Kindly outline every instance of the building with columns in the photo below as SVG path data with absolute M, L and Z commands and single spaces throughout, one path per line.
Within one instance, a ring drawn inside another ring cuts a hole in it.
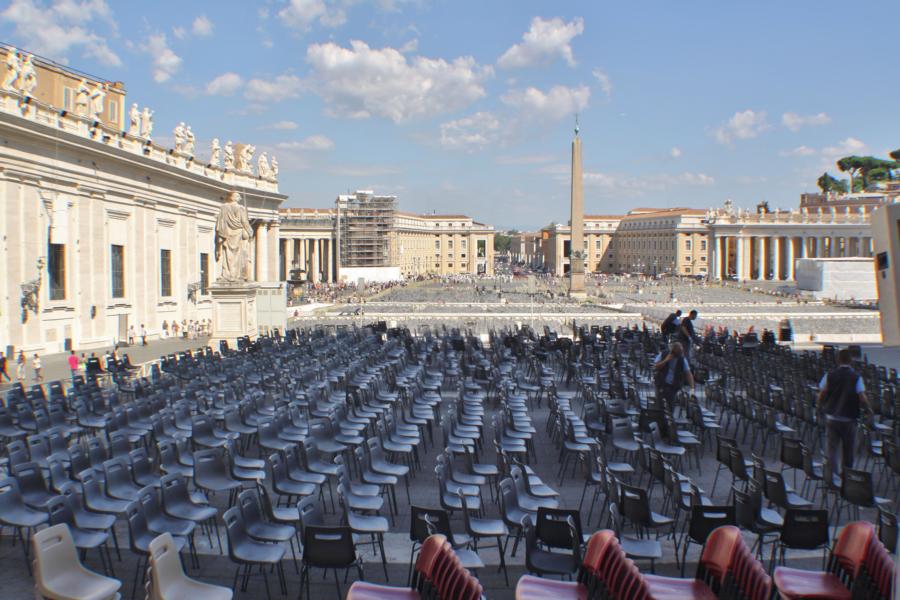
M 605 272 L 610 268 L 612 240 L 622 217 L 614 215 L 584 215 L 584 239 L 585 273 Z M 569 225 L 551 224 L 540 231 L 540 248 L 542 255 L 540 262 L 548 271 L 557 275 L 569 273 L 569 261 L 571 249 L 571 229 Z
M 681 275 L 706 275 L 708 268 L 708 232 L 703 222 L 705 211 L 687 208 L 656 209 L 652 208 L 636 208 L 623 216 L 615 233 L 613 244 L 614 266 L 610 271 L 641 273 L 655 275 L 666 273 Z
M 195 159 L 191 148 L 172 149 L 161 147 L 130 125 L 127 132 L 121 118 L 125 87 L 91 77 L 39 59 L 32 59 L 37 84 L 32 91 L 50 90 L 37 97 L 18 85 L 0 90 L 0 283 L 0 349 L 40 353 L 107 346 L 145 328 L 152 339 L 162 334 L 163 324 L 211 318 L 211 300 L 206 290 L 219 274 L 215 249 L 215 223 L 220 207 L 231 190 L 240 192 L 255 234 L 249 243 L 254 278 L 261 282 L 277 282 L 278 208 L 284 200 L 273 177 L 258 177 L 245 164 L 242 171 Z M 85 79 L 89 88 L 116 89 L 117 110 L 99 102 L 101 119 L 68 110 L 66 88 Z
M 730 205 L 709 211 L 705 220 L 709 230 L 711 250 L 710 256 L 711 276 L 716 279 L 795 281 L 795 260 L 802 258 L 872 257 L 871 213 L 863 210 L 852 210 L 847 205 L 842 212 L 833 211 L 809 213 L 806 209 L 786 211 L 749 213 L 734 210 Z
M 422 275 L 493 274 L 493 227 L 479 223 L 464 215 L 420 215 L 396 210 L 396 197 L 375 196 L 372 191 L 359 191 L 353 195 L 339 196 L 334 209 L 285 208 L 281 210 L 279 276 L 295 284 L 324 282 L 329 283 L 356 278 L 347 276 L 348 272 L 358 273 L 357 269 L 388 269 L 397 276 L 412 277 Z M 371 211 L 362 208 L 371 198 L 381 206 Z M 355 215 L 357 222 L 347 224 Z
M 540 269 L 543 265 L 543 261 L 542 238 L 541 233 L 516 233 L 510 236 L 511 240 L 509 252 L 512 263 L 524 265 L 536 269 Z

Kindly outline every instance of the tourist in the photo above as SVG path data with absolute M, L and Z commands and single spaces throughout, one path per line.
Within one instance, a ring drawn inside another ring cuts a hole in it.
M 678 340 L 683 347 L 685 358 L 689 361 L 693 344 L 697 342 L 694 326 L 694 322 L 698 315 L 697 310 L 691 310 L 686 318 L 682 319 L 681 325 L 678 329 Z
M 857 423 L 861 405 L 868 413 L 872 410 L 866 397 L 863 379 L 852 365 L 852 356 L 849 348 L 842 348 L 837 355 L 838 367 L 823 376 L 819 384 L 818 409 L 825 414 L 827 437 L 827 454 L 835 485 L 841 486 L 840 472 L 844 468 L 854 468 L 854 451 Z M 839 444 L 841 448 L 839 469 Z
M 671 411 L 674 402 L 678 391 L 687 383 L 693 391 L 695 383 L 688 360 L 685 355 L 684 348 L 680 342 L 673 342 L 670 347 L 657 355 L 654 367 L 658 398 L 662 399 L 667 410 Z
M 2 381 L 2 377 L 6 377 L 7 381 L 12 381 L 7 371 L 7 359 L 6 355 L 2 352 L 0 352 L 0 381 Z
M 132 347 L 135 343 L 135 338 L 136 338 L 134 326 L 130 324 L 128 332 L 128 345 Z
M 23 351 L 20 352 L 17 358 L 16 367 L 16 371 L 17 379 L 20 384 L 24 385 L 26 378 L 26 358 Z
M 33 356 L 33 360 L 32 362 L 34 373 L 35 382 L 39 383 L 43 381 L 42 372 L 42 367 L 41 360 L 38 354 L 36 352 Z
M 179 327 L 178 322 L 173 320 L 172 327 L 173 337 L 177 339 Z
M 668 315 L 661 325 L 661 332 L 667 339 L 680 328 L 682 311 L 679 309 Z
M 168 323 L 165 319 L 162 324 L 162 330 L 161 335 L 162 339 L 167 339 L 168 337 Z
M 70 369 L 71 376 L 74 381 L 78 373 L 79 367 L 79 359 L 74 350 L 70 350 L 70 354 L 67 358 L 68 365 Z
M 148 334 L 144 324 L 141 324 L 140 333 L 141 338 L 142 342 L 142 346 L 147 346 L 147 336 Z

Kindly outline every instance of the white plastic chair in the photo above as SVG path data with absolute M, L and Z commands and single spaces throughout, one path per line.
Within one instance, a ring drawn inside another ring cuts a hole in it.
M 174 540 L 170 533 L 165 533 L 155 538 L 149 545 L 150 557 L 150 577 L 148 583 L 148 591 L 147 600 L 231 600 L 233 593 L 231 589 L 197 581 L 186 576 L 183 569 Z
M 31 540 L 34 562 L 35 593 L 37 597 L 52 600 L 117 600 L 121 597 L 118 591 L 122 585 L 120 581 L 96 573 L 85 568 L 79 560 L 72 536 L 67 524 L 58 524 L 35 533 Z

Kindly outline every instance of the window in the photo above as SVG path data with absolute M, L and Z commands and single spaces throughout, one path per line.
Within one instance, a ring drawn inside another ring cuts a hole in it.
M 700 250 L 702 251 L 706 251 L 707 249 L 707 242 L 704 238 L 703 240 L 700 240 Z
M 125 294 L 124 267 L 124 247 L 120 245 L 111 245 L 111 272 L 112 298 L 124 298 Z
M 690 251 L 692 248 L 692 243 L 691 239 L 687 239 L 685 243 L 685 247 L 687 251 Z
M 160 284 L 160 295 L 166 297 L 172 295 L 171 274 L 171 251 L 167 249 L 162 249 L 160 252 L 160 273 L 161 277 Z
M 448 249 L 451 250 L 453 249 L 454 243 L 453 245 L 453 240 L 451 239 L 452 240 L 448 240 Z
M 461 249 L 465 250 L 466 248 L 467 250 L 467 240 L 463 239 L 462 241 L 461 239 Z
M 63 108 L 67 111 L 74 111 L 74 103 L 75 89 L 68 87 L 64 87 L 63 92 Z
M 49 300 L 64 300 L 66 297 L 65 272 L 65 245 L 48 243 L 48 254 L 47 269 L 49 281 Z
M 109 103 L 109 108 L 108 113 L 110 121 L 117 121 L 117 104 L 116 100 L 111 100 Z
M 200 293 L 203 294 L 208 294 L 209 280 L 209 255 L 206 253 L 200 253 L 200 286 L 201 284 Z
M 485 258 L 486 254 L 486 240 L 480 239 L 482 240 L 477 240 L 477 258 Z
M 600 250 L 602 249 L 602 241 L 601 239 L 597 239 L 595 242 L 595 249 L 599 251 Z
M 440 251 L 441 245 L 440 243 L 440 239 L 436 239 L 435 242 L 435 249 L 436 251 Z

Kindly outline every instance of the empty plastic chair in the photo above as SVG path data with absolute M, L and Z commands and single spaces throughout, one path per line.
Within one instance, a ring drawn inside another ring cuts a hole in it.
M 120 581 L 93 572 L 83 567 L 78 558 L 76 548 L 68 527 L 64 524 L 59 524 L 36 533 L 31 540 L 34 555 L 35 575 L 35 593 L 40 597 L 52 600 L 111 600 L 119 598 Z
M 230 600 L 234 593 L 228 588 L 205 583 L 187 577 L 183 570 L 175 541 L 169 533 L 164 533 L 153 540 L 149 545 L 150 555 L 150 567 L 151 579 L 148 600 Z

